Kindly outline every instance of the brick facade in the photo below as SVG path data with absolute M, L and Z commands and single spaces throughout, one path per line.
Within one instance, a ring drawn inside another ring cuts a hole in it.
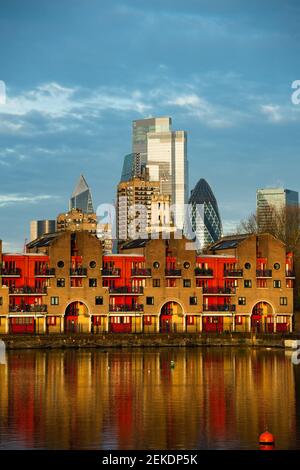
M 34 333 L 83 332 L 87 333 L 120 332 L 185 332 L 189 333 L 233 331 L 281 332 L 292 331 L 293 301 L 293 259 L 291 253 L 286 253 L 285 246 L 279 241 L 267 234 L 225 238 L 211 246 L 207 254 L 197 255 L 195 251 L 187 248 L 187 240 L 181 239 L 136 240 L 122 246 L 119 254 L 103 255 L 101 243 L 97 238 L 84 231 L 49 234 L 28 244 L 26 254 L 3 254 L 0 243 L 0 260 L 2 283 L 0 287 L 0 333 Z

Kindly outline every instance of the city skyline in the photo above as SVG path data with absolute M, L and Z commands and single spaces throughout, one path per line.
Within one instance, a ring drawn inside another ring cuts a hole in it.
M 1 132 L 0 163 L 2 181 L 0 195 L 1 238 L 5 241 L 4 250 L 17 251 L 23 247 L 25 238 L 29 238 L 29 220 L 51 219 L 63 211 L 76 178 L 83 172 L 93 191 L 94 205 L 113 201 L 122 166 L 123 156 L 131 150 L 131 121 L 151 116 L 172 116 L 177 128 L 187 130 L 189 143 L 190 189 L 202 176 L 213 186 L 226 234 L 255 209 L 257 188 L 287 187 L 299 192 L 297 169 L 300 142 L 299 133 L 300 107 L 291 102 L 292 82 L 299 79 L 299 59 L 295 46 L 298 35 L 299 6 L 294 0 L 283 4 L 275 0 L 272 12 L 266 4 L 255 1 L 248 5 L 230 1 L 218 9 L 204 0 L 200 6 L 192 2 L 154 2 L 146 6 L 132 0 L 105 7 L 92 0 L 88 10 L 82 0 L 76 0 L 71 10 L 66 1 L 41 7 L 37 1 L 30 0 L 24 5 L 14 0 L 2 6 L 1 50 L 2 70 L 0 78 L 6 85 L 6 103 L 0 102 Z M 16 6 L 26 28 L 19 28 L 19 21 L 15 14 Z M 138 41 L 130 41 L 133 30 Z M 83 28 L 78 35 L 79 21 Z M 53 42 L 53 27 L 57 32 Z

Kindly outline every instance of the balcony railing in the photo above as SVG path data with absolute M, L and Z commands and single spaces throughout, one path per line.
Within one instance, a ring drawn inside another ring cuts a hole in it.
M 151 277 L 151 269 L 147 268 L 136 268 L 131 270 L 131 276 L 134 277 Z
M 40 277 L 55 276 L 55 268 L 40 268 L 35 270 L 35 275 L 36 277 Z
M 116 268 L 112 267 L 114 268 L 103 268 L 102 271 L 102 276 L 103 276 L 110 277 L 108 276 L 115 277 L 120 277 L 121 271 L 121 269 L 120 268 Z
M 291 270 L 287 270 L 286 273 L 286 277 L 295 277 L 295 271 Z
M 19 312 L 39 312 L 43 313 L 47 312 L 47 305 L 41 304 L 43 305 L 30 305 L 26 304 L 24 305 L 10 305 L 9 307 L 9 311 L 10 313 Z
M 234 305 L 230 305 L 226 304 L 222 305 L 215 305 L 217 304 L 211 305 L 205 305 L 207 304 L 203 305 L 203 311 L 206 312 L 219 312 L 230 311 L 234 311 L 236 310 L 236 306 Z
M 213 275 L 213 270 L 209 268 L 205 269 L 205 268 L 196 267 L 195 270 L 195 276 L 208 277 L 212 277 Z
M 70 271 L 70 276 L 74 277 L 76 276 L 80 277 L 84 277 L 87 276 L 87 268 L 83 267 L 78 267 L 76 268 L 71 268 Z
M 165 276 L 168 277 L 181 277 L 181 269 L 166 269 L 165 272 Z
M 38 294 L 39 295 L 43 294 L 47 294 L 47 287 L 43 287 L 39 288 L 27 286 L 22 286 L 24 287 L 9 287 L 9 294 L 14 295 L 34 295 Z
M 109 305 L 109 311 L 112 312 L 143 312 L 144 310 L 144 305 L 142 304 L 129 305 L 127 304 L 124 304 L 120 305 Z
M 267 278 L 272 277 L 272 270 L 268 269 L 266 270 L 256 270 L 256 277 L 261 278 Z
M 143 294 L 144 290 L 142 286 L 129 286 L 131 287 L 126 286 L 122 286 L 120 287 L 110 287 L 110 294 Z
M 243 275 L 243 271 L 242 269 L 238 269 L 236 270 L 224 270 L 224 277 L 242 277 Z
M 232 295 L 236 293 L 236 289 L 233 287 L 203 287 L 203 294 L 222 295 Z
M 0 268 L 0 275 L 6 277 L 4 276 L 19 277 L 21 276 L 21 269 L 19 268 Z

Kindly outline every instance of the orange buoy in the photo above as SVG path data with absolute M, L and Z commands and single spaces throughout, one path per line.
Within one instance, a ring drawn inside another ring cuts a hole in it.
M 266 431 L 259 436 L 259 441 L 260 449 L 263 450 L 271 450 L 275 445 L 275 439 L 274 435 L 267 431 Z

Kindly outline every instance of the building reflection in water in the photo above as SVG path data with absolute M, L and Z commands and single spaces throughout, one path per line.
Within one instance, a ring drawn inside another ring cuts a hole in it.
M 257 448 L 258 435 L 268 427 L 276 437 L 276 447 L 286 449 L 299 447 L 299 432 L 296 428 L 296 416 L 300 411 L 295 397 L 300 386 L 299 379 L 289 355 L 280 350 L 206 349 L 164 349 L 116 350 L 105 352 L 97 350 L 43 351 L 10 352 L 7 356 L 7 365 L 0 365 L 0 448 L 99 449 L 128 449 Z

